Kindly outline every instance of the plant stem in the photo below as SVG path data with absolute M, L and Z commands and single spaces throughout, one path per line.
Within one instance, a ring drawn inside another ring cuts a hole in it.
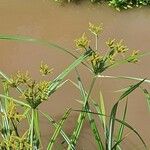
M 34 148 L 39 149 L 39 141 L 41 145 L 40 131 L 39 126 L 39 120 L 38 109 L 32 109 L 31 115 L 30 130 L 29 136 L 30 140 L 31 150 Z
M 30 137 L 30 144 L 31 146 L 30 150 L 32 150 L 33 146 L 33 141 L 34 127 L 34 109 L 32 109 L 31 116 L 30 129 L 29 137 L 30 135 L 29 139 Z
M 78 121 L 78 123 L 73 133 L 71 143 L 72 141 L 72 144 L 76 145 L 77 140 L 79 137 L 83 124 L 85 119 L 86 113 L 82 112 L 79 114 Z M 92 80 L 88 94 L 83 105 L 82 110 L 86 110 L 87 103 L 88 101 L 93 88 L 96 80 L 96 79 L 95 75 Z M 71 150 L 71 146 L 69 145 L 67 150 Z
M 97 52 L 98 48 L 98 35 L 95 35 L 95 49 Z

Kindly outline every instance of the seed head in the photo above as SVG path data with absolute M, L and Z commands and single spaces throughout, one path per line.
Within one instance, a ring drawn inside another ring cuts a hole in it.
M 89 23 L 89 29 L 91 32 L 92 33 L 97 36 L 98 36 L 98 33 L 99 35 L 102 31 L 103 30 L 102 25 L 95 25 L 91 23 Z
M 81 37 L 75 40 L 75 44 L 78 49 L 83 49 L 89 46 L 89 41 L 84 32 Z
M 50 69 L 48 65 L 43 63 L 44 62 L 41 62 L 40 69 L 40 73 L 44 76 L 50 74 L 51 74 L 53 69 Z

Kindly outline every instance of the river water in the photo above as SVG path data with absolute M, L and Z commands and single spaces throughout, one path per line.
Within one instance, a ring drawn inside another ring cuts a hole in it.
M 145 7 L 126 11 L 118 12 L 111 8 L 103 4 L 101 5 L 92 5 L 87 2 L 83 2 L 80 4 L 70 4 L 63 6 L 61 6 L 47 0 L 0 0 L 0 34 L 26 35 L 32 37 L 46 40 L 60 45 L 74 52 L 74 39 L 82 35 L 82 33 L 87 31 L 88 25 L 89 22 L 98 23 L 103 23 L 104 30 L 99 40 L 100 51 L 106 49 L 105 42 L 108 38 L 124 39 L 126 45 L 132 49 L 138 49 L 147 53 L 150 49 L 150 9 Z M 18 70 L 28 70 L 36 80 L 40 78 L 38 70 L 41 60 L 47 63 L 55 69 L 52 78 L 57 75 L 69 64 L 73 61 L 73 58 L 66 54 L 52 48 L 50 49 L 44 46 L 35 45 L 30 43 L 7 41 L 0 41 L 0 69 L 4 72 L 8 74 L 14 73 Z M 150 121 L 148 109 L 143 94 L 137 90 L 133 95 L 129 97 L 127 118 L 127 122 L 137 129 L 148 144 L 150 144 L 150 132 L 149 127 Z M 59 90 L 58 93 L 53 95 L 48 102 L 46 102 L 41 105 L 41 109 L 45 112 L 47 112 L 53 116 L 57 120 L 59 120 L 66 108 L 72 107 L 78 109 L 81 105 L 75 100 L 79 98 L 79 93 L 69 82 L 63 87 L 65 88 Z M 122 80 L 106 79 L 102 79 L 97 84 L 92 95 L 96 99 L 98 99 L 100 89 L 103 93 L 106 104 L 107 113 L 109 113 L 114 100 L 118 94 L 114 93 L 114 91 L 128 86 L 130 82 Z M 147 56 L 137 64 L 127 65 L 107 71 L 104 75 L 124 75 L 144 78 L 150 76 L 149 65 L 150 61 L 148 56 Z M 82 132 L 78 145 L 79 145 L 77 149 L 82 150 L 97 150 L 92 137 L 88 122 L 86 123 Z M 124 150 L 143 150 L 144 148 L 135 135 L 131 133 L 124 142 Z M 44 145 L 47 143 L 49 135 L 49 126 L 47 120 L 42 118 L 41 120 L 42 136 Z M 81 74 L 87 90 L 90 83 L 91 77 L 84 67 L 80 67 Z M 77 113 L 72 113 L 72 117 L 69 119 L 65 128 L 68 133 L 71 133 L 71 130 L 74 126 Z M 70 74 L 69 78 L 76 81 L 75 72 Z M 120 107 L 120 113 L 123 108 L 124 103 Z M 56 146 L 56 149 L 63 149 Z M 128 134 L 129 130 L 126 131 Z

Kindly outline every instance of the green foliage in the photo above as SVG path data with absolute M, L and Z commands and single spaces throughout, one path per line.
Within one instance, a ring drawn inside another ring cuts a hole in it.
M 135 7 L 149 6 L 150 4 L 150 0 L 109 0 L 105 1 L 101 0 L 91 0 L 89 1 L 93 4 L 100 4 L 106 2 L 107 2 L 109 6 L 113 7 L 118 11 L 129 9 L 131 9 Z M 73 2 L 76 3 L 78 3 L 82 0 L 53 0 L 56 2 L 60 4 L 69 3 Z
M 134 7 L 139 7 L 143 6 L 150 5 L 150 1 L 148 0 L 110 0 L 109 3 L 110 6 L 114 7 L 119 11 L 123 9 L 130 9 Z
M 43 80 L 38 81 L 31 77 L 28 72 L 23 72 L 19 71 L 15 74 L 9 77 L 0 70 L 1 84 L 3 89 L 0 95 L 0 143 L 0 149 L 5 150 L 31 150 L 35 149 L 38 150 L 42 148 L 41 132 L 40 128 L 39 113 L 48 119 L 49 123 L 55 128 L 54 133 L 50 136 L 48 145 L 47 146 L 47 150 L 52 150 L 59 135 L 63 136 L 64 141 L 67 145 L 67 150 L 75 150 L 84 124 L 88 120 L 98 150 L 119 150 L 123 148 L 122 141 L 128 137 L 124 133 L 124 129 L 127 128 L 135 134 L 143 144 L 146 150 L 147 147 L 145 142 L 136 129 L 126 122 L 127 106 L 127 101 L 122 114 L 121 119 L 117 118 L 117 113 L 119 106 L 119 104 L 126 100 L 127 96 L 140 87 L 145 95 L 149 106 L 149 99 L 150 95 L 147 89 L 141 87 L 143 82 L 150 83 L 149 80 L 132 77 L 103 76 L 102 73 L 107 70 L 125 63 L 137 63 L 140 57 L 145 55 L 136 50 L 130 50 L 123 42 L 123 40 L 118 41 L 114 39 L 110 39 L 105 42 L 108 48 L 104 54 L 100 50 L 98 43 L 99 37 L 103 29 L 102 25 L 95 25 L 90 22 L 89 27 L 90 34 L 94 35 L 95 44 L 94 48 L 89 45 L 92 38 L 88 38 L 85 33 L 79 38 L 75 40 L 75 44 L 80 53 L 78 57 L 71 52 L 55 44 L 45 41 L 28 37 L 7 35 L 0 35 L 0 40 L 9 40 L 30 42 L 50 47 L 56 48 L 72 56 L 75 60 L 57 76 L 51 81 L 43 79 L 46 75 L 51 75 L 52 69 L 46 64 L 42 62 L 39 69 Z M 61 119 L 57 122 L 47 113 L 42 112 L 40 109 L 40 104 L 50 99 L 51 95 L 64 85 L 68 81 L 78 89 L 81 97 L 79 101 L 81 105 L 81 110 L 80 108 L 76 110 L 72 107 L 66 111 Z M 137 80 L 138 82 L 131 85 L 123 91 L 121 95 L 114 104 L 111 110 L 110 114 L 108 114 L 105 104 L 105 99 L 100 91 L 99 103 L 91 97 L 96 81 L 101 78 L 119 78 Z M 72 111 L 77 111 L 79 115 L 74 129 L 70 136 L 66 133 L 63 127 Z M 87 91 L 85 87 L 79 72 L 78 73 L 77 66 L 81 64 L 91 73 L 92 80 Z M 76 69 L 77 80 L 77 84 L 69 79 L 65 79 L 70 72 Z M 28 126 L 26 132 L 22 133 L 19 128 L 19 125 L 23 123 L 23 120 L 26 121 Z M 14 90 L 18 92 L 17 96 L 11 95 Z M 117 128 L 116 123 L 120 124 L 119 128 Z M 101 125 L 101 130 L 99 129 L 99 125 Z M 117 135 L 115 135 L 115 131 L 117 131 Z
M 10 136 L 9 136 L 7 140 L 5 138 L 0 144 L 0 146 L 1 150 L 9 150 L 7 149 L 14 150 L 19 150 L 32 149 L 31 145 L 28 143 L 27 138 L 27 132 L 25 132 L 23 136 L 19 137 L 20 136 L 17 136 L 13 131 Z

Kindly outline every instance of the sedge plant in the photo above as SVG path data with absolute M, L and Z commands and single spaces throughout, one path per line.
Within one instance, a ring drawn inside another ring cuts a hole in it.
M 128 95 L 138 88 L 145 94 L 149 105 L 150 95 L 147 89 L 143 88 L 141 85 L 145 82 L 150 83 L 150 80 L 130 77 L 126 77 L 104 76 L 103 73 L 107 70 L 125 63 L 137 63 L 139 59 L 145 55 L 136 50 L 131 51 L 123 42 L 123 40 L 118 41 L 114 39 L 109 39 L 106 43 L 108 49 L 104 55 L 100 50 L 99 44 L 99 37 L 103 29 L 102 25 L 95 25 L 89 22 L 89 31 L 94 36 L 95 42 L 95 46 L 91 48 L 89 39 L 85 33 L 79 38 L 74 41 L 78 52 L 79 50 L 81 55 L 77 56 L 68 50 L 55 44 L 42 40 L 29 37 L 8 35 L 0 35 L 0 40 L 8 40 L 30 42 L 41 45 L 58 49 L 68 54 L 75 59 L 73 62 L 56 77 L 51 81 L 45 80 L 44 76 L 50 76 L 53 70 L 46 63 L 42 62 L 39 70 L 43 77 L 43 81 L 37 81 L 30 76 L 28 72 L 24 72 L 18 71 L 16 74 L 8 76 L 0 70 L 2 90 L 0 94 L 0 115 L 1 119 L 0 124 L 1 129 L 0 132 L 0 149 L 5 150 L 38 150 L 43 148 L 42 143 L 39 116 L 39 114 L 46 118 L 55 130 L 51 137 L 46 141 L 49 141 L 46 150 L 52 150 L 59 135 L 63 137 L 64 141 L 67 145 L 66 149 L 69 150 L 77 150 L 76 149 L 80 135 L 87 117 L 98 150 L 123 150 L 122 142 L 128 135 L 124 135 L 124 129 L 127 128 L 137 136 L 142 143 L 145 149 L 148 149 L 145 142 L 136 129 L 126 122 L 126 116 L 128 105 L 127 101 Z M 53 93 L 57 92 L 58 89 L 63 87 L 66 82 L 69 82 L 77 88 L 81 96 L 81 100 L 78 101 L 81 103 L 81 109 L 74 109 L 73 107 L 66 110 L 59 122 L 54 121 L 56 120 L 47 112 L 41 111 L 39 107 L 41 103 L 48 101 Z M 135 80 L 137 81 L 125 89 L 121 90 L 121 95 L 115 102 L 109 114 L 106 112 L 105 103 L 102 92 L 100 92 L 99 104 L 91 95 L 96 82 L 102 78 L 119 78 Z M 79 113 L 78 119 L 71 135 L 69 135 L 64 131 L 63 127 L 67 119 L 73 111 Z M 89 71 L 92 77 L 90 85 L 88 89 L 86 89 L 81 76 L 77 68 L 81 63 Z M 117 113 L 119 105 L 123 101 L 125 101 L 125 107 L 121 119 L 117 118 Z M 77 82 L 66 79 L 67 75 L 74 69 L 76 70 Z M 23 133 L 19 130 L 19 126 L 25 119 L 28 126 L 27 130 Z M 18 92 L 19 96 L 12 96 L 11 94 L 14 90 Z M 116 124 L 119 124 L 119 128 L 116 130 Z M 103 129 L 99 130 L 99 125 Z M 90 109 L 94 106 L 94 110 Z
M 88 118 L 93 136 L 95 137 L 95 141 L 97 145 L 98 149 L 103 150 L 121 149 L 120 144 L 121 146 L 121 142 L 126 138 L 123 135 L 124 128 L 126 127 L 132 130 L 139 138 L 144 145 L 146 149 L 146 145 L 144 141 L 140 135 L 135 129 L 125 122 L 125 118 L 127 109 L 127 102 L 126 104 L 122 119 L 122 120 L 116 118 L 118 108 L 120 101 L 123 101 L 130 94 L 142 84 L 145 80 L 146 79 L 141 79 L 138 83 L 131 85 L 125 90 L 123 92 L 116 102 L 112 108 L 110 115 L 106 115 L 103 97 L 101 92 L 100 95 L 100 101 L 101 99 L 100 105 L 90 97 L 95 83 L 100 77 L 106 77 L 101 74 L 108 69 L 118 66 L 124 63 L 137 63 L 139 58 L 140 57 L 144 55 L 139 53 L 137 50 L 132 51 L 131 54 L 126 54 L 130 50 L 123 43 L 122 39 L 119 42 L 114 39 L 109 39 L 106 43 L 109 49 L 104 55 L 99 51 L 98 46 L 98 38 L 102 30 L 102 26 L 100 25 L 97 26 L 93 24 L 89 23 L 89 29 L 92 34 L 96 37 L 95 40 L 95 46 L 96 47 L 92 48 L 89 46 L 89 41 L 85 34 L 85 32 L 79 39 L 75 40 L 77 48 L 77 50 L 86 51 L 87 47 L 88 48 L 92 49 L 92 55 L 90 56 L 88 64 L 90 65 L 92 69 L 91 73 L 92 77 L 91 85 L 88 92 L 85 91 L 84 85 L 78 72 L 77 70 L 77 75 L 78 83 L 76 83 L 72 81 L 70 82 L 77 88 L 78 88 L 81 94 L 81 101 L 79 101 L 82 105 L 82 109 L 80 110 L 73 110 L 80 112 L 77 123 L 76 127 L 73 132 L 71 138 L 72 143 L 76 146 L 78 140 L 86 117 Z M 93 115 L 98 115 L 100 119 L 99 122 L 101 123 L 104 133 L 102 134 L 99 130 Z M 116 121 L 117 122 L 121 124 L 119 129 L 118 130 L 118 135 L 116 139 L 114 135 L 115 125 Z M 96 112 L 92 112 L 90 108 L 92 104 L 95 108 Z M 122 59 L 118 59 L 117 55 L 121 55 Z M 69 145 L 67 150 L 71 149 Z M 108 118 L 108 121 L 106 121 L 106 118 Z

